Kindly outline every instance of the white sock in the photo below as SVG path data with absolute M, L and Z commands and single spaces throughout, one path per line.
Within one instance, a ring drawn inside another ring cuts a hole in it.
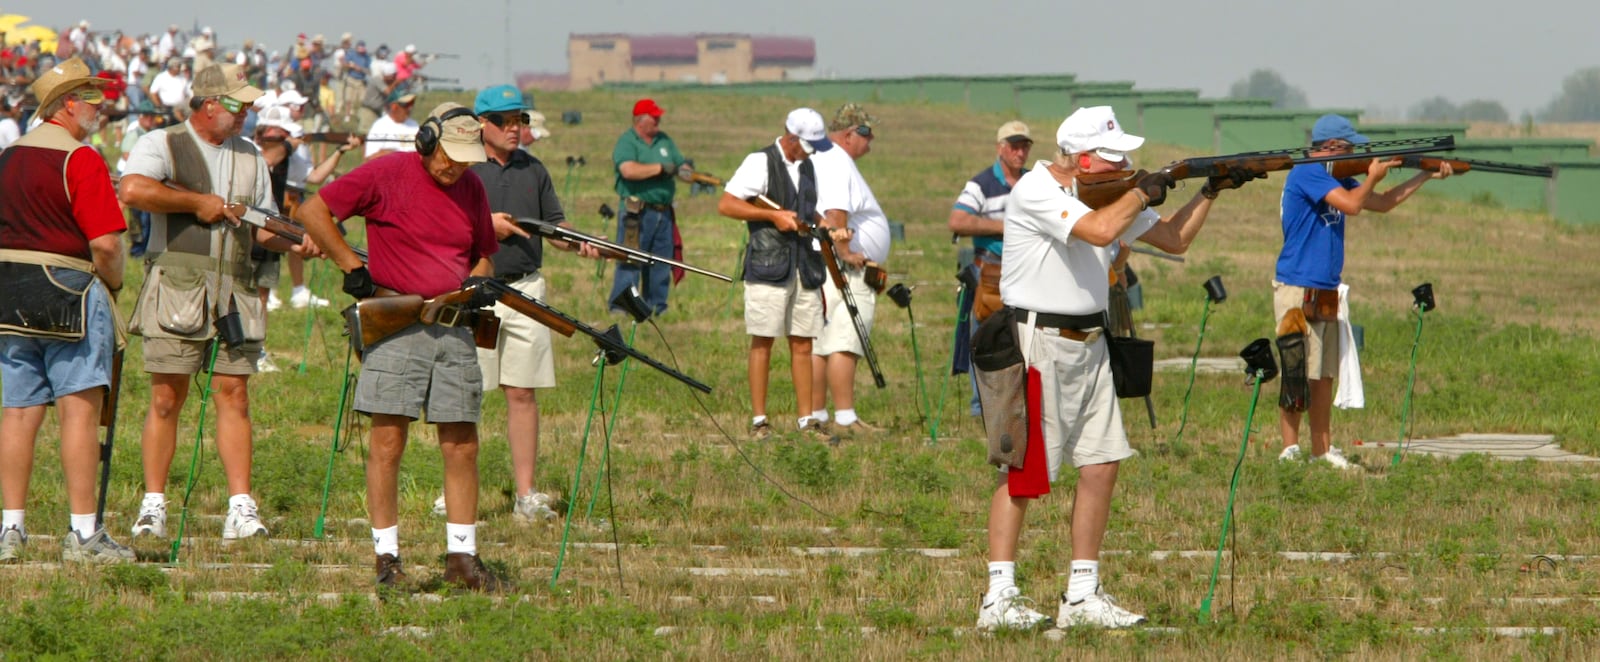
M 142 508 L 151 508 L 156 507 L 165 508 L 166 502 L 164 493 L 158 492 L 146 492 L 143 497 Z
M 1098 573 L 1099 562 L 1094 560 L 1072 560 L 1067 595 L 1067 602 L 1078 603 L 1094 593 L 1099 584 Z
M 761 425 L 767 421 L 767 416 L 763 415 L 758 416 L 754 416 L 752 419 L 752 427 Z
M 829 419 L 829 415 L 826 409 L 819 409 L 812 412 L 811 418 L 821 423 L 827 423 Z
M 6 510 L 0 511 L 0 532 L 6 529 L 15 528 L 25 531 L 24 525 L 25 511 L 21 509 L 16 510 Z
M 463 524 L 447 523 L 447 553 L 461 553 L 476 554 L 475 524 Z
M 240 507 L 249 504 L 255 504 L 249 494 L 237 494 L 231 496 L 229 499 L 229 505 L 230 509 Z
M 399 553 L 398 542 L 398 525 L 381 529 L 373 528 L 372 533 L 375 555 L 391 554 L 398 557 Z
M 1015 588 L 1015 562 L 990 562 L 988 566 L 989 572 L 989 585 L 987 597 L 998 597 L 1001 592 L 1009 588 Z
M 304 285 L 297 285 L 292 287 L 291 296 L 301 296 L 302 294 L 307 292 L 307 287 Z
M 70 527 L 78 536 L 80 540 L 86 540 L 93 536 L 96 532 L 95 523 L 95 516 L 92 512 L 88 514 L 70 514 Z
M 835 412 L 835 419 L 838 424 L 842 426 L 848 426 L 859 420 L 853 408 L 849 409 L 840 409 Z

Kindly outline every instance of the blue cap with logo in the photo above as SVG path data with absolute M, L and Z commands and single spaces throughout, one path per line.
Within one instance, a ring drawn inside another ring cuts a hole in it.
M 1340 139 L 1345 140 L 1353 144 L 1364 144 L 1370 142 L 1369 138 L 1357 132 L 1355 128 L 1349 120 L 1342 116 L 1335 114 L 1326 114 L 1319 118 L 1313 126 L 1311 138 L 1313 143 L 1320 143 L 1327 140 Z
M 483 89 L 476 97 L 474 108 L 474 113 L 479 114 L 491 112 L 525 110 L 529 107 L 526 103 L 522 92 L 511 85 L 498 85 Z

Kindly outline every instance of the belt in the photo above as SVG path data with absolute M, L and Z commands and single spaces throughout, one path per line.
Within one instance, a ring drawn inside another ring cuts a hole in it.
M 540 272 L 537 270 L 525 272 L 513 272 L 497 276 L 498 279 L 508 284 L 518 282 L 530 276 L 537 276 Z
M 643 208 L 659 211 L 664 211 L 668 212 L 672 211 L 672 206 L 669 204 L 662 204 L 644 203 Z
M 1079 331 L 1104 328 L 1105 324 L 1104 311 L 1088 314 L 1064 314 L 1035 312 L 1035 325 L 1039 327 Z M 1017 323 L 1028 323 L 1029 310 L 1012 307 L 1013 317 Z

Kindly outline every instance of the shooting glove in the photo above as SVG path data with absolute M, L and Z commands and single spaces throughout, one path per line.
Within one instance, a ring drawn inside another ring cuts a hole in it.
M 474 288 L 471 297 L 462 307 L 469 309 L 479 309 L 493 306 L 499 300 L 499 293 L 491 289 L 488 284 L 495 279 L 489 277 L 477 276 L 470 276 L 463 281 L 462 289 Z
M 1175 187 L 1176 181 L 1170 174 L 1158 171 L 1153 173 L 1147 173 L 1137 177 L 1135 187 L 1147 197 L 1147 207 L 1153 207 L 1162 204 L 1165 200 L 1168 189 Z
M 1246 169 L 1235 169 L 1224 175 L 1213 176 L 1208 178 L 1206 184 L 1202 186 L 1201 193 L 1208 199 L 1215 199 L 1219 193 L 1223 190 L 1240 188 L 1246 183 L 1254 179 L 1265 178 L 1267 173 Z
M 376 293 L 376 286 L 367 267 L 363 265 L 345 274 L 342 290 L 356 299 L 369 298 Z

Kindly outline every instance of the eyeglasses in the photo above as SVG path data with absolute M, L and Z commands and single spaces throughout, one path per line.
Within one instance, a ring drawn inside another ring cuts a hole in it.
M 871 127 L 866 125 L 856 125 L 853 130 L 856 134 L 863 137 L 872 138 L 873 136 L 873 132 Z
M 236 114 L 242 111 L 245 104 L 241 101 L 227 96 L 215 97 L 224 110 L 231 114 Z
M 82 103 L 93 105 L 97 105 L 102 103 L 106 100 L 104 94 L 101 90 L 94 88 L 87 88 L 75 92 L 71 95 Z
M 485 121 L 499 128 L 528 126 L 531 121 L 530 114 L 523 112 L 517 113 L 486 113 L 480 116 Z

